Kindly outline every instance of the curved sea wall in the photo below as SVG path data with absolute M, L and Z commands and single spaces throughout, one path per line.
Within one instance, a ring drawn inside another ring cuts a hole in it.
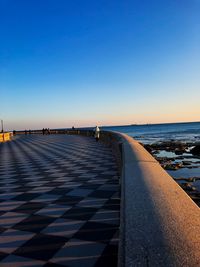
M 121 188 L 120 233 L 119 256 L 119 267 L 151 266 L 153 267 L 160 266 L 176 266 L 180 267 L 185 266 L 189 267 L 200 266 L 200 212 L 198 207 L 173 179 L 145 149 L 137 141 L 125 134 L 114 132 L 101 132 L 100 140 L 108 144 L 112 147 L 121 171 Z M 76 134 L 91 136 L 93 132 L 87 131 L 80 131 Z
M 113 133 L 119 139 L 122 144 L 122 160 L 121 193 L 121 230 L 120 237 L 119 266 L 200 266 L 200 213 L 198 207 L 165 170 L 163 170 L 157 161 L 137 142 L 132 138 L 124 134 Z

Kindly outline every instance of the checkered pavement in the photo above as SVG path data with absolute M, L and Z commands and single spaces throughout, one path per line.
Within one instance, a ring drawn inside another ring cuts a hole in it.
M 110 149 L 101 143 L 86 137 L 62 135 L 24 135 L 14 137 L 13 141 L 0 144 L 0 267 L 17 267 L 28 266 L 32 267 L 47 266 L 89 267 L 110 266 L 117 266 L 119 220 L 120 196 L 119 179 L 116 164 Z

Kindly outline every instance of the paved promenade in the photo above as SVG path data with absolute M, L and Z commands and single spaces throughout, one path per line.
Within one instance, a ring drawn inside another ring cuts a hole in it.
M 29 266 L 33 267 L 44 266 L 92 267 L 117 266 L 117 255 L 119 220 L 119 182 L 116 165 L 110 149 L 100 143 L 96 143 L 94 139 L 80 136 L 54 135 L 24 135 L 14 137 L 13 141 L 0 144 L 0 266 L 18 267 Z

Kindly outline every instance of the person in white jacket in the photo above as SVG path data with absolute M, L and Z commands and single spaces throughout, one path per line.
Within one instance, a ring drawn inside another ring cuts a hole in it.
M 96 126 L 94 130 L 94 136 L 96 140 L 97 143 L 99 140 L 100 134 L 100 130 L 98 126 Z

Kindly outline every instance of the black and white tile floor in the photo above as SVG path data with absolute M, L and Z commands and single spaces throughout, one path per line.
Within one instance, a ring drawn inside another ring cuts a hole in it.
M 70 267 L 117 266 L 118 239 L 120 198 L 119 179 L 115 161 L 109 148 L 100 143 L 96 143 L 92 138 L 78 136 L 56 135 L 43 136 L 39 135 L 15 136 L 13 141 L 0 144 L 0 266 L 13 267 L 66 266 Z

